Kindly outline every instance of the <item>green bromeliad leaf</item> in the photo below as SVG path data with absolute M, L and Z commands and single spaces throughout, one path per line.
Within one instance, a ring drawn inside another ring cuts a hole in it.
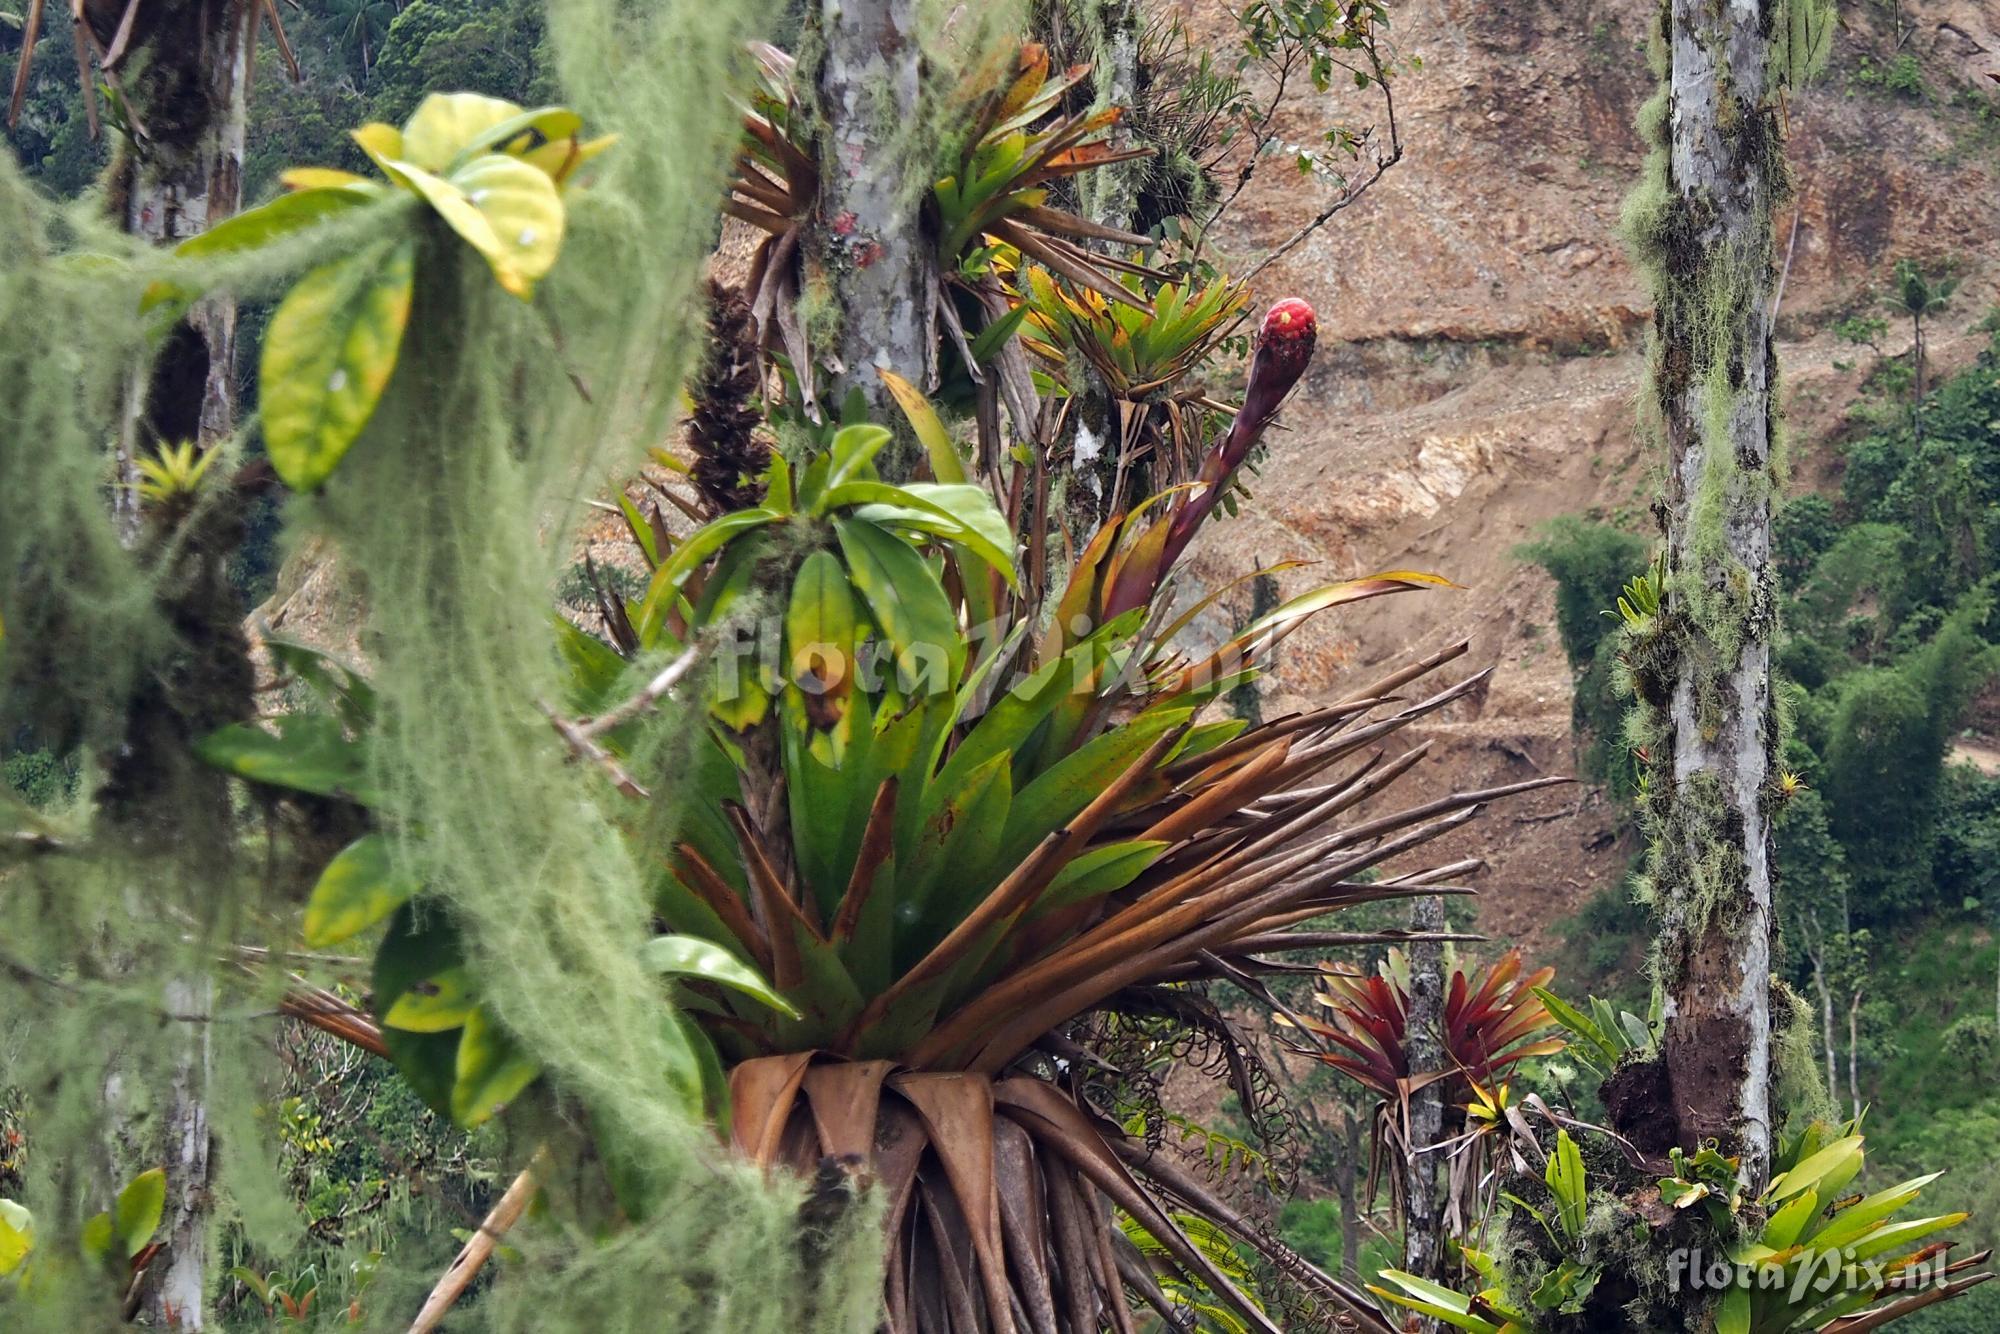
M 273 315 L 265 337 L 260 371 L 261 417 L 269 459 L 283 481 L 294 491 L 311 492 L 328 478 L 370 419 L 395 369 L 411 305 L 414 277 L 415 243 L 409 239 L 381 246 L 309 272 L 290 292 Z
M 858 631 L 853 589 L 839 558 L 829 551 L 817 551 L 806 559 L 796 575 L 785 620 L 785 667 L 790 678 L 815 695 L 838 699 L 850 693 L 855 673 L 854 657 Z
M 665 975 L 715 983 L 747 995 L 792 1018 L 798 1018 L 798 1012 L 759 973 L 722 946 L 711 941 L 688 935 L 667 935 L 648 940 L 642 948 L 642 956 L 647 966 Z
M 383 920 L 414 895 L 419 886 L 415 880 L 395 870 L 387 837 L 371 833 L 346 846 L 323 870 L 307 902 L 302 930 L 308 947 L 325 948 L 347 940 Z
M 965 648 L 952 607 L 936 576 L 915 549 L 878 526 L 857 519 L 835 519 L 834 526 L 854 586 L 866 601 L 873 621 L 896 651 L 898 662 L 907 677 L 921 682 L 941 655 L 944 685 L 957 680 L 964 669 Z

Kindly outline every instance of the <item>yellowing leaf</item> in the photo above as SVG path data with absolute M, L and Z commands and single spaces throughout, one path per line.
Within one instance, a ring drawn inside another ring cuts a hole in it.
M 473 1011 L 466 1023 L 458 1047 L 454 1083 L 451 1093 L 451 1115 L 467 1129 L 482 1123 L 531 1084 L 540 1074 L 539 1066 L 523 1053 L 484 1008 Z
M 404 135 L 392 126 L 373 121 L 350 132 L 350 136 L 370 158 L 381 164 L 384 159 L 397 159 L 404 155 Z
M 16 1269 L 33 1249 L 33 1223 L 29 1211 L 11 1200 L 0 1199 L 0 1277 L 4 1277 Z
M 521 160 L 543 171 L 559 184 L 565 183 L 581 167 L 615 144 L 620 136 L 612 134 L 581 142 L 573 138 L 554 141 L 518 155 Z
M 384 1026 L 411 1032 L 428 1033 L 450 1031 L 466 1024 L 477 1005 L 470 973 L 462 966 L 451 968 L 413 984 L 398 997 L 382 1017 Z
M 295 491 L 313 491 L 326 480 L 371 417 L 395 368 L 412 298 L 415 245 L 408 240 L 318 268 L 302 278 L 273 315 L 265 337 L 261 366 L 261 415 L 268 454 L 279 476 Z
M 280 182 L 288 189 L 296 190 L 330 188 L 345 188 L 369 190 L 380 190 L 379 184 L 357 174 L 336 169 L 307 166 L 288 169 L 280 174 Z
M 553 266 L 560 246 L 565 217 L 560 195 L 546 174 L 513 158 L 488 154 L 475 159 L 447 181 L 406 160 L 384 163 L 385 169 L 419 193 L 459 236 L 483 255 L 503 289 L 524 300 L 532 297 L 532 285 Z
M 896 400 L 926 452 L 935 481 L 944 484 L 957 484 L 967 481 L 964 467 L 941 419 L 924 394 L 912 383 L 888 369 L 877 367 L 877 374 Z
M 389 841 L 382 835 L 373 834 L 361 837 L 337 854 L 322 872 L 308 900 L 305 910 L 303 932 L 307 946 L 321 949 L 346 940 L 387 917 L 419 888 L 414 879 L 397 873 L 391 861 Z
M 434 93 L 426 97 L 403 127 L 401 152 L 393 155 L 430 172 L 444 172 L 463 149 L 487 132 L 522 115 L 522 108 L 515 103 L 474 93 Z
M 558 257 L 567 217 L 561 198 L 550 178 L 538 169 L 511 157 L 490 154 L 477 157 L 453 174 L 452 181 L 464 190 L 471 203 L 487 220 L 500 246 L 498 257 L 486 251 L 502 287 L 526 300 L 532 293 L 532 284 L 548 273 Z

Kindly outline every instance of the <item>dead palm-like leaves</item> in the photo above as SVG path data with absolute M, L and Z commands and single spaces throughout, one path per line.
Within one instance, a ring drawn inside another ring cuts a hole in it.
M 91 73 L 92 57 L 115 91 L 119 72 L 130 52 L 144 45 L 154 23 L 144 0 L 72 0 L 71 8 L 78 73 L 91 139 L 100 133 L 96 86 Z M 32 62 L 39 42 L 45 11 L 45 0 L 29 0 L 22 26 L 22 40 L 9 102 L 7 124 L 11 128 L 17 124 L 24 104 Z M 243 14 L 252 27 L 245 40 L 253 58 L 258 23 L 268 24 L 294 82 L 301 74 L 274 0 L 253 0 Z M 136 133 L 143 133 L 143 125 L 129 126 Z

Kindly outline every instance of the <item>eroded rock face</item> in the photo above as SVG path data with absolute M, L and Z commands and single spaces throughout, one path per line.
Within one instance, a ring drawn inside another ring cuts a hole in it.
M 1321 618 L 1287 644 L 1266 713 L 1323 700 L 1405 647 L 1472 639 L 1469 668 L 1499 667 L 1490 690 L 1432 729 L 1441 762 L 1425 765 L 1439 789 L 1572 769 L 1570 676 L 1556 633 L 1552 582 L 1510 554 L 1545 519 L 1585 512 L 1651 536 L 1656 461 L 1640 439 L 1636 413 L 1650 305 L 1617 230 L 1622 202 L 1641 169 L 1635 114 L 1654 86 L 1642 49 L 1653 0 L 1539 0 L 1497 7 L 1460 0 L 1413 0 L 1394 9 L 1396 41 L 1423 65 L 1395 83 L 1406 156 L 1367 196 L 1258 278 L 1256 300 L 1299 294 L 1320 312 L 1320 356 L 1269 440 L 1253 504 L 1197 546 L 1197 572 L 1210 581 L 1241 573 L 1253 559 L 1316 558 L 1323 564 L 1281 576 L 1285 592 L 1381 568 L 1431 568 L 1470 585 L 1468 591 L 1387 598 Z M 1779 255 L 1792 251 L 1779 328 L 1798 489 L 1830 482 L 1827 459 L 1812 450 L 1852 396 L 1854 353 L 1828 331 L 1901 256 L 1960 259 L 1966 283 L 1934 347 L 1953 366 L 1967 361 L 1986 340 L 1963 332 L 1993 300 L 2000 241 L 1993 217 L 2000 138 L 1970 99 L 2000 104 L 2000 40 L 1991 6 L 1959 0 L 1905 0 L 1902 44 L 1873 13 L 1849 15 L 1827 75 L 1789 104 L 1798 208 L 1777 218 Z M 1495 848 L 1480 927 L 1539 944 L 1541 929 L 1623 871 L 1605 798 L 1556 789 L 1469 831 L 1452 853 Z M 1328 189 L 1269 161 L 1226 221 L 1223 253 L 1255 257 L 1325 205 Z M 1287 99 L 1281 132 L 1297 143 L 1342 117 L 1375 115 L 1352 89 Z M 1921 98 L 1883 88 L 1876 72 L 1908 53 L 1928 90 Z M 1217 7 L 1181 0 L 1192 27 L 1211 44 L 1224 40 L 1229 19 Z

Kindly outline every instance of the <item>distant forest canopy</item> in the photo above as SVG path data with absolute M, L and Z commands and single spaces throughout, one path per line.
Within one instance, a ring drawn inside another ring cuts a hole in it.
M 535 0 L 307 0 L 281 7 L 286 32 L 302 74 L 294 83 L 269 29 L 261 31 L 254 69 L 243 194 L 246 206 L 271 195 L 284 168 L 307 162 L 360 170 L 367 161 L 347 135 L 352 127 L 372 121 L 401 125 L 426 93 L 442 88 L 481 92 L 529 104 L 551 100 L 542 4 Z M 90 139 L 77 90 L 76 64 L 66 4 L 41 33 L 19 124 L 5 134 L 26 172 L 60 195 L 75 196 L 89 187 L 107 163 L 115 133 Z M 21 35 L 18 28 L 0 22 L 0 57 L 11 74 Z

